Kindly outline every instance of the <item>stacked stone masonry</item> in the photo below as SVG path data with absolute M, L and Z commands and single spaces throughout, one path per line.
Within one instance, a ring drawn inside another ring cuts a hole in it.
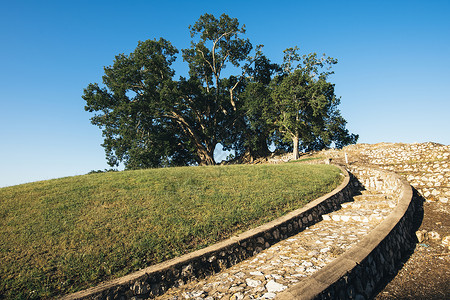
M 412 191 L 408 184 L 397 175 L 380 170 L 363 167 L 351 166 L 350 169 L 359 180 L 364 184 L 367 189 L 397 196 L 398 203 L 390 215 L 367 235 L 364 239 L 320 271 L 279 295 L 276 299 L 368 299 L 374 296 L 375 291 L 384 278 L 393 274 L 398 263 L 406 252 L 412 247 L 415 241 L 414 228 L 414 214 L 418 210 L 420 203 L 412 200 Z
M 399 144 L 385 143 L 375 144 L 376 145 L 360 144 L 352 145 L 344 148 L 342 151 L 334 150 L 323 151 L 320 155 L 336 159 L 343 162 L 344 158 L 344 152 L 348 153 L 350 161 L 356 160 L 363 162 L 367 165 L 374 165 L 387 170 L 392 171 L 404 176 L 411 185 L 428 201 L 438 201 L 444 203 L 448 203 L 450 196 L 450 146 L 433 143 Z

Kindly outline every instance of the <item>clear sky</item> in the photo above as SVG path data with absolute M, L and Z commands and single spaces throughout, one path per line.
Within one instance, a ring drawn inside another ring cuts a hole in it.
M 83 174 L 93 170 L 109 168 L 105 158 L 100 129 L 90 124 L 90 114 L 84 111 L 83 90 L 90 82 L 100 82 L 104 67 L 112 64 L 115 54 L 132 52 L 139 41 L 163 37 L 180 49 L 187 48 L 190 42 L 188 26 L 194 23 L 204 13 L 220 14 L 225 13 L 246 25 L 247 36 L 254 45 L 263 44 L 265 53 L 272 61 L 281 63 L 283 49 L 297 45 L 303 53 L 325 53 L 340 60 L 333 70 L 337 73 L 330 78 L 336 85 L 336 94 L 342 97 L 340 108 L 351 132 L 360 134 L 360 143 L 397 142 L 411 143 L 431 141 L 449 145 L 450 139 L 450 0 L 404 1 L 344 1 L 263 1 L 110 1 L 14 1 L 0 0 L 0 187 L 46 179 Z M 178 75 L 186 75 L 186 66 L 180 57 L 174 66 Z

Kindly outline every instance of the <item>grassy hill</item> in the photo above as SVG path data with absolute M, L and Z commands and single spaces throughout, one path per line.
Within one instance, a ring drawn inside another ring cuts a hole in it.
M 244 165 L 205 167 L 188 167 L 129 171 L 86 175 L 32 183 L 0 189 L 0 298 L 48 298 L 89 287 L 101 281 L 121 276 L 139 269 L 206 246 L 281 216 L 334 189 L 342 180 L 339 168 L 327 165 L 282 164 L 278 165 Z

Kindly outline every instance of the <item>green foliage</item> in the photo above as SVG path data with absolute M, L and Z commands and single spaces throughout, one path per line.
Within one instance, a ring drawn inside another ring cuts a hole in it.
M 0 189 L 0 298 L 27 298 L 34 299 L 55 297 L 89 287 L 101 281 L 121 276 L 142 268 L 206 246 L 281 216 L 332 190 L 341 181 L 340 170 L 334 166 L 285 164 L 281 165 L 250 165 L 166 168 L 93 174 L 32 183 Z
M 103 144 L 109 164 L 113 167 L 123 161 L 127 169 L 193 164 L 208 165 L 215 164 L 213 154 L 218 142 L 227 138 L 228 130 L 237 120 L 237 106 L 233 98 L 234 92 L 244 76 L 225 78 L 220 75 L 229 63 L 238 68 L 252 50 L 251 42 L 238 36 L 245 33 L 244 26 L 240 27 L 238 20 L 223 14 L 218 20 L 212 15 L 204 14 L 190 29 L 192 39 L 191 48 L 182 50 L 184 60 L 189 64 L 190 79 L 180 78 L 179 82 L 172 79 L 174 72 L 171 68 L 178 50 L 164 39 L 140 42 L 134 52 L 129 55 L 118 55 L 113 65 L 105 68 L 103 83 L 107 88 L 100 88 L 98 84 L 91 84 L 85 89 L 83 97 L 87 104 L 85 110 L 98 113 L 91 120 L 93 124 L 102 128 L 105 139 Z
M 327 81 L 329 75 L 334 74 L 330 70 L 332 66 L 337 63 L 336 59 L 323 55 L 320 59 L 316 53 L 300 56 L 297 47 L 286 49 L 282 66 L 284 73 L 272 80 L 272 97 L 278 112 L 275 121 L 278 130 L 284 138 L 293 140 L 294 159 L 297 159 L 299 150 L 319 150 L 329 146 L 333 143 L 339 148 L 351 143 L 355 143 L 358 136 L 349 133 L 345 128 L 346 121 L 342 117 L 337 107 L 341 100 L 335 96 L 334 85 Z
M 89 172 L 87 173 L 90 174 L 106 173 L 109 172 L 118 172 L 118 170 L 116 169 L 114 169 L 110 168 L 112 169 L 96 170 L 92 170 Z
M 225 150 L 234 150 L 237 156 L 247 155 L 256 158 L 270 154 L 268 147 L 272 142 L 280 149 L 291 150 L 317 150 L 334 144 L 339 147 L 356 142 L 358 136 L 349 133 L 345 128 L 346 122 L 337 109 L 340 100 L 334 95 L 334 84 L 327 82 L 331 66 L 338 62 L 330 57 L 318 57 L 315 53 L 299 56 L 297 47 L 286 49 L 283 64 L 279 65 L 273 63 L 263 54 L 261 45 L 254 47 L 244 36 L 246 27 L 240 25 L 238 20 L 223 13 L 219 19 L 210 14 L 204 14 L 189 28 L 192 40 L 190 48 L 182 50 L 182 57 L 189 67 L 189 78 L 173 79 L 175 73 L 171 66 L 179 52 L 169 41 L 162 39 L 139 42 L 137 47 L 130 55 L 121 54 L 116 57 L 112 66 L 106 67 L 102 87 L 96 83 L 90 85 L 84 90 L 85 110 L 95 114 L 91 119 L 91 123 L 102 128 L 104 139 L 103 145 L 109 165 L 116 166 L 123 161 L 127 169 L 189 165 L 215 165 L 214 152 L 217 144 L 221 143 Z M 224 77 L 223 72 L 230 64 L 235 74 Z
M 106 88 L 100 88 L 98 84 L 89 84 L 84 91 L 83 98 L 86 102 L 85 110 L 98 113 L 90 119 L 92 123 L 102 128 L 104 139 L 103 145 L 105 149 L 108 161 L 111 166 L 117 166 L 120 161 L 124 161 L 127 168 L 132 169 L 172 165 L 188 164 L 193 162 L 189 141 L 184 136 L 180 135 L 176 124 L 166 117 L 166 111 L 176 105 L 173 89 L 177 86 L 172 80 L 174 73 L 170 66 L 175 59 L 175 55 L 178 51 L 167 40 L 162 39 L 158 40 L 149 40 L 139 43 L 135 51 L 129 55 L 122 54 L 117 56 L 112 66 L 106 67 L 103 82 Z
M 271 137 L 275 128 L 274 123 L 274 119 L 276 115 L 276 108 L 271 97 L 271 91 L 269 86 L 273 75 L 280 71 L 280 67 L 278 65 L 271 63 L 269 59 L 262 54 L 254 60 L 254 67 L 249 68 L 248 73 L 248 78 L 244 81 L 245 87 L 240 94 L 240 109 L 241 117 L 239 126 L 235 126 L 236 131 L 233 135 L 234 141 L 233 148 L 239 156 L 246 152 L 253 158 L 263 157 L 270 154 L 268 147 L 272 141 Z

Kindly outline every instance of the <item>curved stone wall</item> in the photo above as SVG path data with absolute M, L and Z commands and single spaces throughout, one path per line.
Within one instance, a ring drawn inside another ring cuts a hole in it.
M 63 299 L 129 299 L 134 297 L 143 298 L 150 298 L 162 294 L 169 288 L 175 285 L 182 284 L 194 278 L 201 278 L 229 267 L 252 256 L 278 242 L 301 231 L 305 228 L 321 220 L 323 214 L 327 214 L 340 208 L 340 204 L 351 200 L 355 186 L 351 184 L 350 176 L 347 171 L 341 168 L 342 172 L 345 177 L 341 185 L 331 192 L 311 202 L 304 207 L 266 224 L 206 248 L 147 268 L 121 278 L 103 283 L 95 287 L 63 297 Z
M 347 251 L 321 270 L 278 295 L 277 299 L 368 299 L 374 296 L 377 287 L 387 277 L 395 273 L 395 267 L 415 242 L 414 227 L 414 215 L 420 204 L 414 200 L 411 186 L 406 181 L 396 174 L 385 171 L 359 166 L 350 166 L 350 171 L 358 178 L 365 188 L 392 192 L 398 196 L 397 206 L 391 214 L 367 236 L 354 247 Z

